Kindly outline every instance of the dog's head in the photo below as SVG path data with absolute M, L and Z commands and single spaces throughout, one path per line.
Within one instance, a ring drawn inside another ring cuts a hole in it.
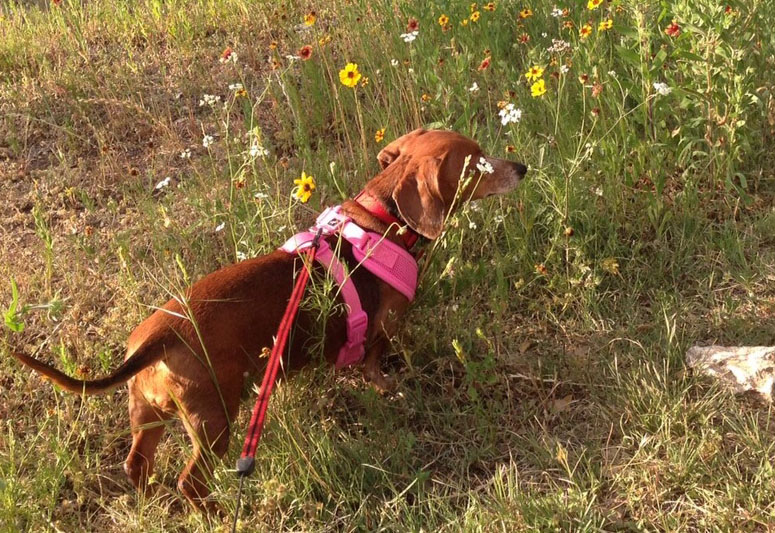
M 393 141 L 378 153 L 378 159 L 383 171 L 367 186 L 384 197 L 391 197 L 401 217 L 413 230 L 429 239 L 434 239 L 440 235 L 445 218 L 452 208 L 462 202 L 511 191 L 528 171 L 525 165 L 497 158 L 486 156 L 476 142 L 452 131 L 417 129 Z

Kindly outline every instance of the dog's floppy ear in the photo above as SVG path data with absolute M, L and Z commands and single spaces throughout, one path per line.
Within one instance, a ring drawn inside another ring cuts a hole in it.
M 380 165 L 383 170 L 397 159 L 401 154 L 401 149 L 406 142 L 411 138 L 415 137 L 425 132 L 424 128 L 419 128 L 396 139 L 390 143 L 378 153 L 377 158 Z
M 392 197 L 403 220 L 416 232 L 429 239 L 436 239 L 441 233 L 446 212 L 445 202 L 439 187 L 439 174 L 443 159 L 436 157 L 427 157 L 415 168 L 409 168 L 400 179 L 393 190 Z

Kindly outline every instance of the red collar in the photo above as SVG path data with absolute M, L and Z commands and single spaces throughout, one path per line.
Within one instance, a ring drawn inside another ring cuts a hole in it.
M 400 227 L 405 227 L 406 231 L 399 234 L 407 250 L 411 250 L 418 239 L 419 235 L 401 220 L 389 213 L 382 202 L 373 195 L 365 190 L 363 190 L 355 196 L 354 200 L 372 215 L 388 226 L 395 224 Z

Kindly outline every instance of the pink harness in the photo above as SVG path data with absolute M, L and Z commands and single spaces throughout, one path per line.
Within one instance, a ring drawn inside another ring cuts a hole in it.
M 407 250 L 377 233 L 366 231 L 351 221 L 349 217 L 341 213 L 341 206 L 335 206 L 326 209 L 318 218 L 315 225 L 308 231 L 299 233 L 290 238 L 280 249 L 290 254 L 297 253 L 311 246 L 318 231 L 322 230 L 321 237 L 337 234 L 352 245 L 353 254 L 358 263 L 412 301 L 416 290 L 418 270 L 416 261 Z M 365 354 L 365 344 L 368 325 L 368 316 L 361 306 L 361 302 L 355 286 L 346 270 L 345 266 L 333 252 L 329 244 L 321 238 L 319 247 L 315 259 L 331 274 L 338 285 L 344 302 L 348 309 L 347 323 L 347 340 L 337 356 L 336 369 L 361 362 Z

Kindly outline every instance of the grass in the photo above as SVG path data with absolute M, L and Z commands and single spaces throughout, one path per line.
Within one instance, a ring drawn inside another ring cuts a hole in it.
M 191 513 L 174 488 L 189 445 L 177 425 L 160 447 L 153 498 L 136 497 L 121 471 L 129 443 L 125 389 L 90 399 L 59 392 L 5 356 L 6 345 L 22 346 L 81 376 L 97 376 L 118 365 L 127 333 L 160 303 L 215 267 L 268 251 L 309 222 L 316 211 L 354 193 L 377 171 L 375 156 L 384 143 L 418 126 L 452 128 L 476 139 L 488 153 L 527 162 L 532 170 L 517 192 L 458 212 L 430 259 L 415 303 L 385 365 L 399 381 L 399 394 L 381 398 L 354 372 L 312 367 L 281 386 L 274 397 L 256 471 L 246 488 L 242 530 L 523 531 L 765 531 L 775 522 L 775 435 L 769 408 L 751 404 L 686 371 L 682 356 L 693 343 L 772 344 L 775 321 L 773 178 L 775 9 L 767 2 L 613 1 L 591 11 L 583 1 L 568 2 L 568 16 L 552 17 L 553 2 L 500 3 L 471 22 L 469 4 L 326 0 L 315 5 L 316 23 L 303 26 L 308 3 L 152 1 L 78 3 L 64 0 L 60 5 L 0 3 L 0 189 L 5 206 L 0 219 L 0 296 L 5 311 L 19 298 L 0 343 L 0 527 L 5 531 L 210 531 L 224 528 L 219 520 Z M 216 498 L 231 512 L 238 482 L 232 470 L 244 428 L 212 479 Z M 316 177 L 317 190 L 307 206 L 290 199 L 293 182 L 303 171 Z M 351 89 L 339 84 L 338 71 L 353 61 L 370 83 Z M 523 74 L 534 64 L 543 67 L 546 93 L 534 98 Z M 523 110 L 519 123 L 501 124 L 499 101 Z M 409 44 L 401 38 L 411 17 L 419 20 L 419 35 Z M 310 60 L 288 59 L 306 44 L 313 46 Z M 549 53 L 555 38 L 568 42 L 569 51 Z M 578 30 L 589 21 L 592 35 L 582 39 Z M 237 61 L 218 61 L 229 46 Z M 674 20 L 681 34 L 665 34 Z M 597 29 L 609 17 L 613 28 Z

